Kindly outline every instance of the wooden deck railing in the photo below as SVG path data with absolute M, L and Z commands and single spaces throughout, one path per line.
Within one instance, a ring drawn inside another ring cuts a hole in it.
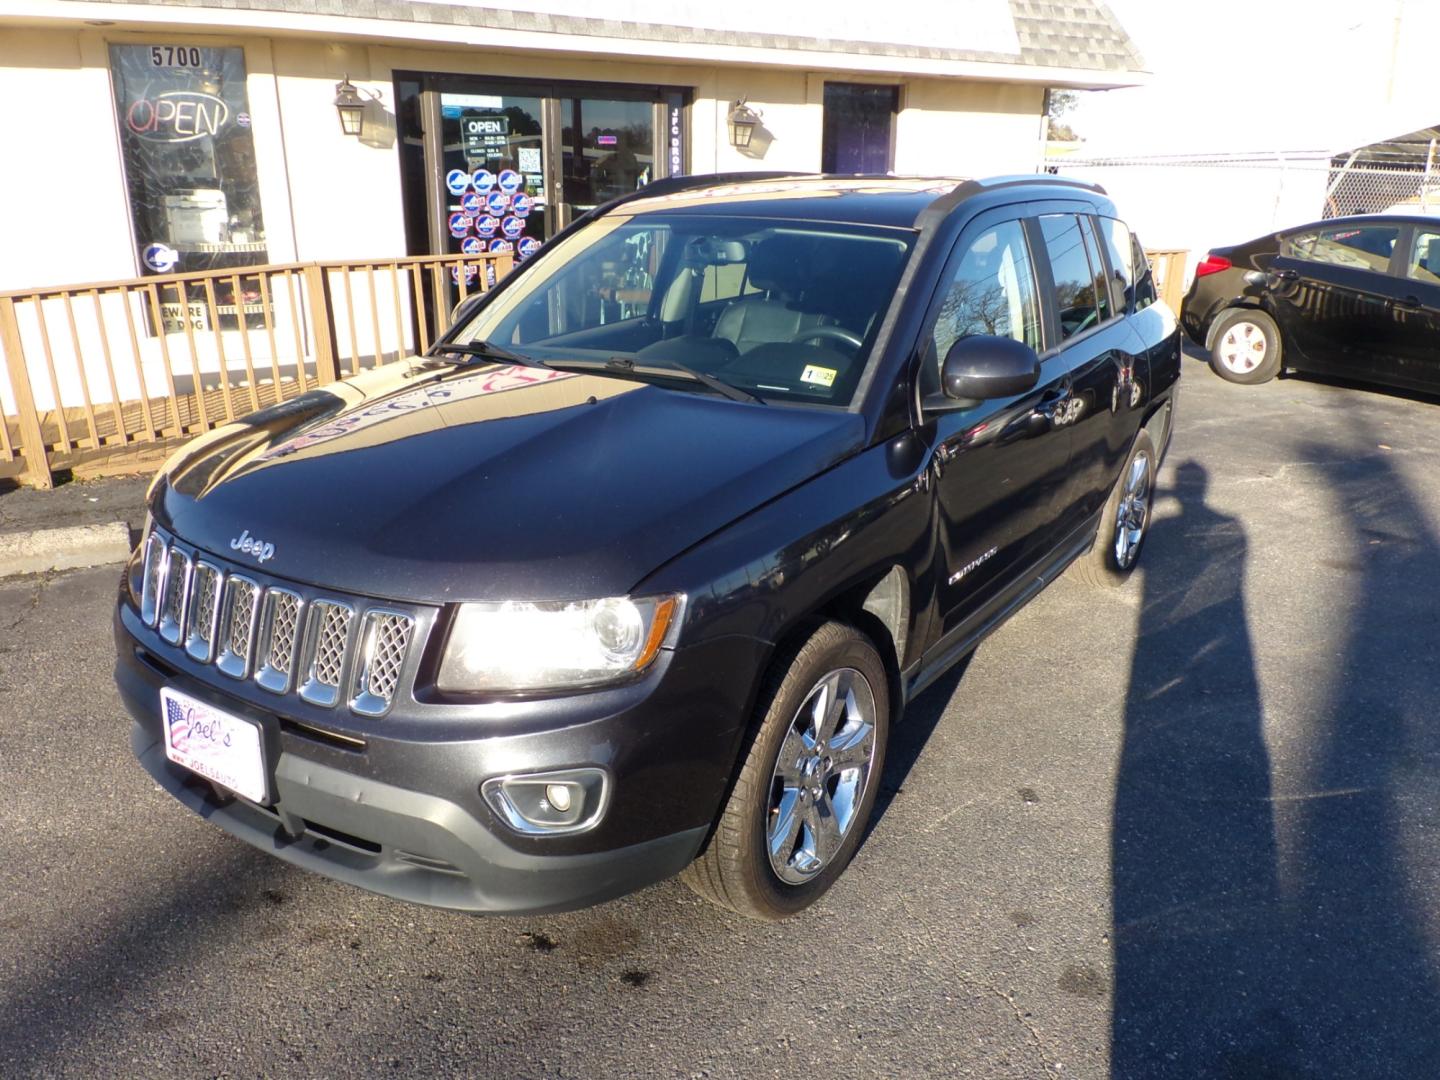
M 490 287 L 513 268 L 512 255 L 486 254 L 268 265 L 0 293 L 0 345 L 6 362 L 0 384 L 0 477 L 17 474 L 34 486 L 50 488 L 54 470 L 138 452 L 188 437 L 339 378 L 426 349 L 446 327 L 453 300 Z
M 425 349 L 447 326 L 452 299 L 488 289 L 513 268 L 512 255 L 488 254 L 270 265 L 0 293 L 0 341 L 7 379 L 0 377 L 0 477 L 18 474 L 35 487 L 52 487 L 54 470 L 119 459 L 118 472 L 130 460 L 334 380 Z M 1183 293 L 1186 251 L 1148 251 L 1161 296 L 1177 313 Z
M 1146 254 L 1156 279 L 1157 290 L 1160 296 L 1178 317 L 1185 292 L 1185 277 L 1189 252 L 1185 250 L 1169 249 L 1147 250 Z

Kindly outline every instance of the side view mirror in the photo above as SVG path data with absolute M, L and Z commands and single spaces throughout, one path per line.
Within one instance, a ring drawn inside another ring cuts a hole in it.
M 1015 396 L 1033 388 L 1039 380 L 1040 360 L 1031 346 L 1007 337 L 977 335 L 960 339 L 951 346 L 944 359 L 941 372 L 942 395 L 934 395 L 925 403 L 931 407 L 952 408 L 981 401 Z
M 449 326 L 455 326 L 468 316 L 472 312 L 485 294 L 477 292 L 471 294 L 460 301 L 451 309 Z

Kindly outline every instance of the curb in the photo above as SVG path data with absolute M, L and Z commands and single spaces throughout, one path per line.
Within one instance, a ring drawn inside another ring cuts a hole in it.
M 130 553 L 129 527 L 124 523 L 116 521 L 101 524 L 34 530 L 0 535 L 0 578 L 123 562 Z

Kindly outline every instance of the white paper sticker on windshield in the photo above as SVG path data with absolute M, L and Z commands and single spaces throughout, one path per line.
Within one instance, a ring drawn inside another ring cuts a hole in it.
M 801 381 L 807 383 L 828 387 L 833 386 L 837 373 L 836 369 L 812 365 L 807 365 L 802 372 Z

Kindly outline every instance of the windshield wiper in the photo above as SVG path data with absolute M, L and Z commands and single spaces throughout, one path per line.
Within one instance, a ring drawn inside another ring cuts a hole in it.
M 659 360 L 654 363 L 637 364 L 633 360 L 617 356 L 605 361 L 565 360 L 545 362 L 547 366 L 555 370 L 564 370 L 648 381 L 673 378 L 677 375 L 698 382 L 724 397 L 740 402 L 766 404 L 762 398 L 711 375 L 669 359 Z
M 478 340 L 469 342 L 438 342 L 423 354 L 426 358 L 434 358 L 449 354 L 457 354 L 491 360 L 497 360 L 532 367 L 549 367 L 543 361 L 518 353 L 484 340 Z

